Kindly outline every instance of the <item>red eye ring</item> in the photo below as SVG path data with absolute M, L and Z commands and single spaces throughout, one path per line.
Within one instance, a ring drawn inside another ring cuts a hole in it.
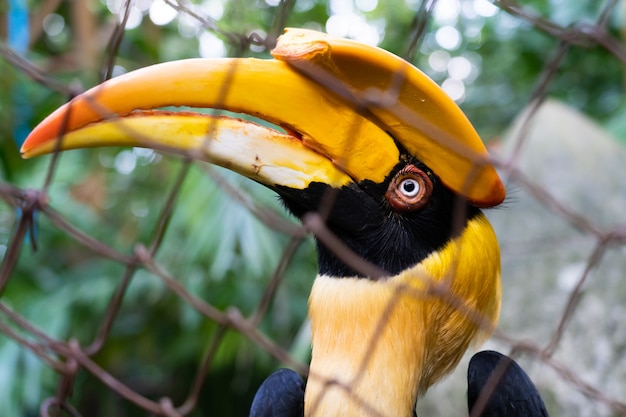
M 433 188 L 433 184 L 428 174 L 420 169 L 413 165 L 408 165 L 396 174 L 390 183 L 385 196 L 390 205 L 397 211 L 402 211 L 402 212 L 418 210 L 428 203 L 432 194 Z

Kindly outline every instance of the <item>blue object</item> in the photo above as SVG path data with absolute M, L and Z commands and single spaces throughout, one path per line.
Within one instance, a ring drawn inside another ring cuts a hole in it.
M 29 21 L 27 0 L 9 0 L 8 7 L 7 21 L 8 25 L 8 46 L 18 54 L 23 55 L 27 52 L 29 43 Z M 30 130 L 29 122 L 32 115 L 32 110 L 24 86 L 20 84 L 16 84 L 11 89 L 11 96 L 14 108 L 15 109 L 13 135 L 15 140 L 20 147 Z
M 8 15 L 8 45 L 19 54 L 24 54 L 28 48 L 29 38 L 29 31 L 28 8 L 26 0 L 9 0 Z
M 28 49 L 29 43 L 29 21 L 27 0 L 9 0 L 7 17 L 8 31 L 8 46 L 18 54 L 25 55 Z M 11 89 L 11 98 L 13 103 L 14 115 L 13 137 L 19 147 L 21 145 L 30 131 L 30 126 L 29 122 L 32 115 L 32 109 L 29 102 L 27 92 L 23 84 L 16 83 Z M 32 215 L 32 221 L 29 226 L 29 230 L 25 238 L 26 243 L 36 244 L 34 241 L 36 233 L 36 218 L 37 214 L 35 211 Z M 18 208 L 18 217 L 23 215 L 22 210 Z

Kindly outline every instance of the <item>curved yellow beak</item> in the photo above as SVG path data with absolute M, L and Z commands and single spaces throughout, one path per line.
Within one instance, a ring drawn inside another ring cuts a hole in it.
M 424 74 L 401 59 L 380 49 L 306 30 L 289 29 L 280 39 L 273 53 L 276 60 L 240 59 L 192 59 L 160 64 L 127 73 L 93 88 L 56 110 L 34 129 L 22 146 L 22 156 L 30 157 L 58 150 L 111 145 L 143 146 L 174 151 L 225 166 L 270 186 L 281 185 L 303 189 L 313 182 L 322 182 L 335 187 L 366 180 L 381 183 L 400 161 L 402 152 L 407 151 L 428 165 L 449 188 L 481 207 L 497 205 L 505 198 L 505 190 L 478 135 L 456 104 Z M 221 109 L 250 115 L 271 123 L 274 127 L 263 127 L 237 118 L 161 110 L 169 106 Z

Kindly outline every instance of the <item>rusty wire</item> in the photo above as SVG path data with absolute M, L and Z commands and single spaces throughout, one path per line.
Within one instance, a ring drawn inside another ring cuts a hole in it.
M 98 326 L 94 340 L 81 344 L 76 339 L 58 340 L 40 330 L 0 298 L 0 333 L 34 354 L 58 375 L 55 396 L 41 399 L 40 416 L 83 415 L 72 403 L 72 391 L 77 375 L 85 372 L 94 376 L 108 389 L 155 416 L 185 416 L 195 410 L 203 382 L 210 371 L 215 354 L 227 331 L 236 331 L 283 363 L 307 375 L 308 366 L 292 358 L 287 351 L 260 331 L 259 324 L 284 277 L 285 269 L 308 232 L 314 234 L 350 265 L 373 276 L 383 276 L 383 272 L 359 259 L 339 242 L 324 226 L 324 214 L 310 214 L 303 219 L 304 227 L 295 226 L 226 182 L 210 169 L 205 170 L 226 192 L 271 228 L 290 237 L 290 243 L 284 250 L 257 308 L 247 317 L 234 305 L 222 310 L 193 294 L 156 259 L 182 184 L 188 174 L 192 155 L 188 155 L 168 192 L 153 230 L 151 242 L 136 244 L 131 252 L 124 252 L 98 240 L 88 231 L 79 230 L 66 216 L 51 205 L 47 193 L 57 167 L 57 158 L 52 159 L 44 184 L 38 189 L 22 189 L 5 182 L 0 183 L 0 195 L 6 204 L 21 210 L 0 269 L 0 295 L 12 278 L 20 252 L 27 249 L 26 241 L 35 246 L 37 239 L 31 234 L 35 214 L 46 217 L 54 226 L 97 255 L 123 265 L 124 271 Z M 208 342 L 209 348 L 198 365 L 196 376 L 188 388 L 188 397 L 177 405 L 169 398 L 151 399 L 125 384 L 99 365 L 94 358 L 102 349 L 118 316 L 126 292 L 139 267 L 145 269 L 158 278 L 168 290 L 218 327 Z M 626 404 L 623 399 L 607 395 L 553 357 L 575 311 L 584 284 L 610 248 L 626 244 L 626 228 L 606 230 L 591 219 L 566 207 L 540 185 L 532 182 L 516 165 L 531 122 L 558 74 L 559 67 L 572 48 L 604 47 L 616 60 L 626 64 L 626 47 L 607 32 L 607 22 L 616 12 L 617 0 L 607 1 L 595 22 L 563 27 L 528 10 L 514 0 L 494 0 L 495 4 L 507 13 L 558 40 L 538 79 L 513 151 L 507 160 L 495 159 L 490 161 L 502 169 L 507 177 L 548 209 L 583 233 L 594 237 L 596 243 L 560 317 L 554 320 L 555 328 L 547 342 L 533 344 L 497 330 L 494 337 L 509 346 L 510 353 L 530 355 L 553 369 L 576 390 L 608 407 L 616 415 L 626 415 Z M 200 21 L 204 28 L 223 37 L 238 50 L 244 51 L 251 45 L 263 45 L 269 50 L 284 27 L 295 1 L 282 1 L 265 38 L 256 32 L 240 33 L 220 29 L 217 22 L 190 9 L 183 0 L 166 0 L 170 5 Z M 19 56 L 5 46 L 0 45 L 0 57 L 32 80 L 71 99 L 80 90 L 52 79 L 34 64 Z M 365 112 L 373 106 L 386 106 L 395 96 L 393 91 L 375 92 L 363 97 L 353 97 L 326 74 L 312 74 Z M 438 297 L 482 326 L 490 325 L 481 316 L 450 295 L 445 283 L 431 284 L 426 291 L 411 295 L 417 297 Z M 131 1 L 126 0 L 122 17 L 111 36 L 105 63 L 105 78 L 111 77 L 117 52 L 122 42 Z M 413 57 L 427 26 L 428 17 L 436 1 L 424 1 L 419 12 L 414 18 L 406 54 Z M 412 120 L 430 130 L 427 120 Z M 450 142 L 443 132 L 438 135 L 444 143 Z M 326 385 L 341 384 L 337 381 L 325 381 Z M 385 317 L 381 317 L 378 328 L 384 326 Z M 367 407 L 366 399 L 354 398 Z M 451 149 L 463 154 L 465 149 Z

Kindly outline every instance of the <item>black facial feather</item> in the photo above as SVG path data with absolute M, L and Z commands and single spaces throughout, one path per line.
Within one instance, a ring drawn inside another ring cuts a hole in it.
M 429 202 L 423 207 L 415 211 L 396 212 L 384 197 L 390 182 L 399 171 L 411 164 L 424 171 L 430 171 L 425 165 L 411 157 L 404 157 L 402 162 L 395 167 L 383 183 L 378 184 L 368 181 L 346 186 L 339 190 L 332 190 L 327 184 L 313 183 L 303 191 L 282 187 L 276 189 L 288 210 L 300 219 L 305 213 L 319 210 L 328 192 L 337 193 L 330 199 L 332 206 L 327 221 L 327 227 L 354 252 L 391 275 L 395 275 L 425 259 L 431 253 L 440 249 L 455 235 L 455 206 L 460 201 L 455 194 L 442 185 L 435 175 L 430 176 L 433 182 L 433 191 Z M 335 277 L 364 276 L 338 258 L 333 251 L 318 241 L 318 253 L 319 273 Z M 464 222 L 473 217 L 481 210 L 468 204 L 464 212 Z

